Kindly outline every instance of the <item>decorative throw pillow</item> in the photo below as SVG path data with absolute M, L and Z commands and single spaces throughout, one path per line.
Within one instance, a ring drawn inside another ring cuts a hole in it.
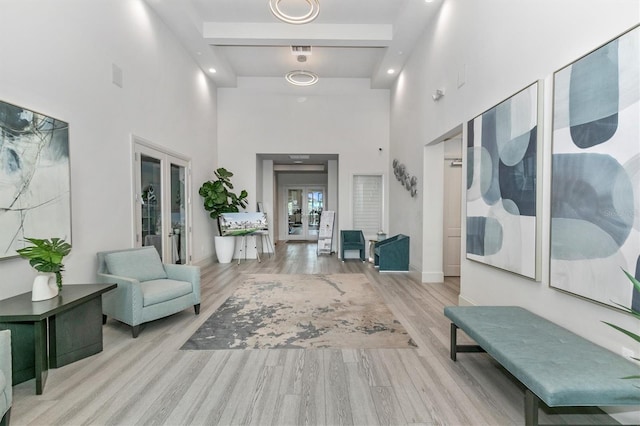
M 139 281 L 145 281 L 168 278 L 158 253 L 154 247 L 149 247 L 138 250 L 127 251 L 110 253 L 105 255 L 105 262 L 110 273 L 115 275 L 137 279 Z

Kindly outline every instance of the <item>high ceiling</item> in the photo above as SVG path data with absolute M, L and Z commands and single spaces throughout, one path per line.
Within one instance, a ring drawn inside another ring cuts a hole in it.
M 307 70 L 316 73 L 320 79 L 335 78 L 371 78 L 371 88 L 388 88 L 392 84 L 418 39 L 439 6 L 438 0 L 431 2 L 423 0 L 319 0 L 320 8 L 319 16 L 313 22 L 305 24 L 287 24 L 277 19 L 271 12 L 268 0 L 145 0 L 177 36 L 206 73 L 215 81 L 218 87 L 236 87 L 238 77 L 282 77 L 291 70 Z M 278 6 L 284 13 L 294 16 L 305 14 L 310 8 L 309 0 L 280 0 Z M 311 46 L 311 54 L 304 63 L 291 51 L 291 46 Z M 395 69 L 395 74 L 388 74 L 388 69 Z M 216 72 L 209 72 L 212 67 Z

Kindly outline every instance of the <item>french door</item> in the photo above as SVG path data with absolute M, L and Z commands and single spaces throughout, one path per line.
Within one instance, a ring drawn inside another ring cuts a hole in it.
M 319 235 L 320 217 L 324 208 L 325 192 L 325 187 L 307 186 L 297 186 L 286 188 L 286 203 L 285 210 L 287 214 L 288 222 L 288 234 L 287 238 L 290 240 L 317 240 Z
M 191 230 L 190 223 L 190 211 L 191 205 L 189 196 L 190 180 L 190 164 L 189 160 L 175 156 L 134 137 L 134 151 L 135 201 L 134 205 L 136 222 L 135 233 L 135 243 L 136 247 L 147 246 L 154 246 L 165 263 L 182 264 L 190 263 L 191 258 L 190 247 Z

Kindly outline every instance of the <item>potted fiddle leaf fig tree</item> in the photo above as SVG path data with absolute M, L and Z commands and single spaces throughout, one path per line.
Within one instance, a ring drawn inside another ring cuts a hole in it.
M 32 301 L 45 300 L 54 297 L 62 290 L 62 272 L 64 269 L 63 258 L 71 252 L 71 245 L 61 238 L 40 239 L 34 238 L 26 238 L 24 239 L 32 244 L 16 251 L 21 257 L 28 259 L 31 266 L 40 273 L 34 280 L 32 292 Z M 55 282 L 53 282 L 53 277 L 55 277 Z
M 235 238 L 222 236 L 222 232 L 220 222 L 220 216 L 225 213 L 239 212 L 240 208 L 246 208 L 248 195 L 247 190 L 242 190 L 239 195 L 232 191 L 234 187 L 231 181 L 233 173 L 221 167 L 214 171 L 215 179 L 210 180 L 203 183 L 199 190 L 199 194 L 203 199 L 203 206 L 212 219 L 216 220 L 219 235 L 215 237 L 215 247 L 217 258 L 220 263 L 230 263 L 233 258 L 235 247 Z

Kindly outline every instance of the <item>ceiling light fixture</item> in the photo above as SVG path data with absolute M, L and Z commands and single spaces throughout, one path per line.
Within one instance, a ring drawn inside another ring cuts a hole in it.
M 273 14 L 279 19 L 284 22 L 291 24 L 305 24 L 315 20 L 319 13 L 319 0 L 304 0 L 310 5 L 310 10 L 306 14 L 298 16 L 294 16 L 288 15 L 281 11 L 279 7 L 279 3 L 283 0 L 269 0 L 269 6 Z
M 218 72 L 217 71 L 215 68 L 209 68 L 209 69 L 208 71 L 213 74 L 214 73 Z
M 391 68 L 387 70 L 387 74 L 391 74 L 390 75 L 395 73 L 395 70 L 392 68 Z
M 285 77 L 288 82 L 293 85 L 302 86 L 310 86 L 317 83 L 319 79 L 317 75 L 310 71 L 298 70 L 288 72 Z

